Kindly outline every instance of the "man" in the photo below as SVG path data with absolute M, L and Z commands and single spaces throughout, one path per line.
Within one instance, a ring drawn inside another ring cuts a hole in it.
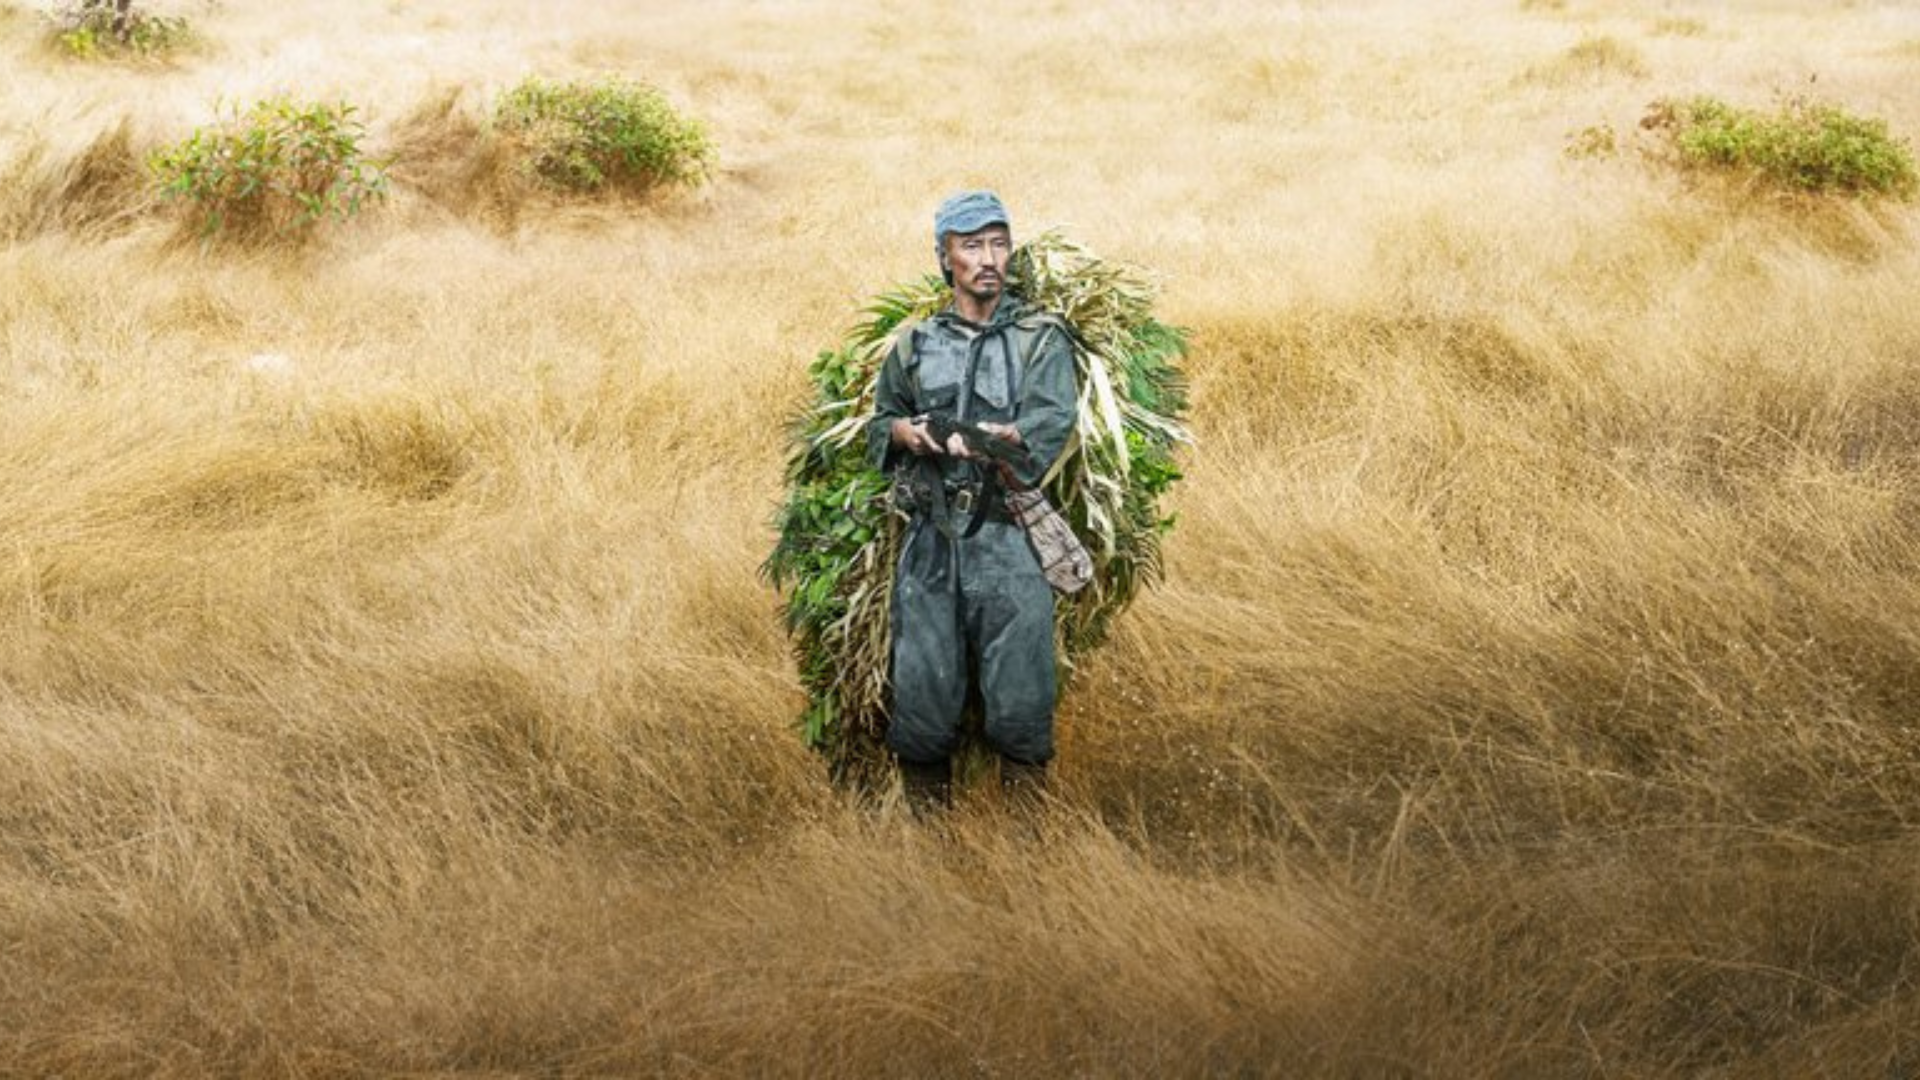
M 1012 241 L 1008 215 L 994 193 L 974 190 L 950 197 L 935 214 L 935 249 L 942 271 L 954 290 L 950 307 L 905 330 L 882 367 L 868 442 L 869 461 L 883 470 L 906 468 L 913 505 L 897 568 L 892 611 L 892 707 L 887 742 L 898 758 L 910 807 L 922 814 L 951 803 L 951 756 L 959 741 L 962 709 L 973 687 L 984 704 L 985 737 L 1001 757 L 1002 784 L 1016 798 L 1038 793 L 1052 755 L 1055 690 L 1052 591 L 1021 528 L 1006 514 L 999 465 L 974 456 L 957 434 L 941 444 L 928 430 L 927 413 L 947 413 L 1028 450 L 1024 463 L 1008 467 L 1012 484 L 1037 487 L 1075 427 L 1076 397 L 1072 348 L 1060 320 L 1028 307 L 1005 291 Z

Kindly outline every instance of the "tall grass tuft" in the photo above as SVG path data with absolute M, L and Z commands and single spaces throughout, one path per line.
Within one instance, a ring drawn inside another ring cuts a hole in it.
M 101 131 L 69 157 L 44 138 L 33 138 L 10 163 L 0 167 L 0 181 L 11 194 L 0 199 L 0 238 L 20 239 L 62 229 L 101 236 L 117 231 L 147 215 L 159 200 L 128 120 L 123 116 L 116 124 Z
M 1586 36 L 1549 63 L 1532 67 L 1526 74 L 1527 81 L 1555 86 L 1580 83 L 1591 83 L 1615 77 L 1639 79 L 1649 74 L 1648 65 L 1640 51 L 1630 44 L 1609 36 Z

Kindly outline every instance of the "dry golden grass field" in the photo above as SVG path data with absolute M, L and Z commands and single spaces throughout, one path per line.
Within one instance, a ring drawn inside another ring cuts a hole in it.
M 0 1076 L 1920 1077 L 1920 221 L 1913 203 L 1777 197 L 1752 184 L 1684 176 L 1640 154 L 1638 119 L 1654 99 L 1705 92 L 1754 107 L 1809 93 L 1920 136 L 1920 12 L 1911 3 L 1809 0 L 1230 0 L 918 4 L 897 0 L 179 2 L 200 40 L 168 61 L 74 61 L 48 45 L 38 8 L 7 0 L 0 21 Z M 807 397 L 805 366 L 879 289 L 930 270 L 930 213 L 948 191 L 993 185 L 1027 236 L 1047 225 L 1164 277 L 1161 314 L 1192 331 L 1193 429 L 1164 585 L 1137 605 L 1063 698 L 1056 805 L 1032 835 L 978 790 L 938 829 L 844 802 L 791 728 L 803 700 L 771 588 L 756 576 L 781 494 L 786 422 Z M 359 104 L 394 197 L 300 245 L 185 240 L 138 170 L 143 156 L 239 102 L 279 92 Z M 707 185 L 599 201 L 536 195 L 474 155 L 492 100 L 524 76 L 643 78 L 708 125 L 719 159 Z M 1569 157 L 1569 135 L 1607 124 L 1623 144 L 1613 157 Z

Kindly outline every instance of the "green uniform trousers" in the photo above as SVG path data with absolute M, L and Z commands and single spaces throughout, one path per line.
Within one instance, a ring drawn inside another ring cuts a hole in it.
M 929 763 L 946 759 L 959 743 L 963 708 L 971 682 L 976 679 L 984 705 L 985 737 L 998 752 L 1021 762 L 1042 763 L 1053 757 L 1053 713 L 1056 696 L 1053 595 L 1023 531 L 1015 524 L 989 518 L 974 537 L 949 539 L 923 514 L 915 516 L 903 541 L 892 605 L 892 678 L 894 705 L 887 736 L 890 748 L 905 761 Z

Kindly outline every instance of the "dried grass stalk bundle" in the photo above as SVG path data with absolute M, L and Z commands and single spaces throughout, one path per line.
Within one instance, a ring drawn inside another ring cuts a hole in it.
M 864 441 L 880 366 L 902 328 L 947 306 L 952 290 L 933 274 L 876 297 L 839 348 L 821 352 L 810 367 L 816 400 L 795 424 L 788 468 L 789 496 L 777 520 L 779 539 L 762 572 L 786 593 L 784 612 L 809 700 L 800 722 L 803 737 L 827 758 L 837 780 L 861 785 L 884 777 L 892 575 L 904 522 L 887 499 L 888 479 L 867 466 Z M 1056 599 L 1056 639 L 1066 668 L 1103 641 L 1113 618 L 1161 574 L 1161 542 L 1174 518 L 1161 510 L 1161 498 L 1179 477 L 1173 452 L 1191 439 L 1181 422 L 1187 395 L 1178 364 L 1187 349 L 1184 333 L 1153 318 L 1154 285 L 1140 269 L 1106 261 L 1054 231 L 1020 246 L 1013 258 L 1008 287 L 1024 300 L 1063 317 L 1072 329 L 1079 390 L 1078 429 L 1046 478 L 1045 488 L 1094 557 L 1095 577 L 1085 591 Z

